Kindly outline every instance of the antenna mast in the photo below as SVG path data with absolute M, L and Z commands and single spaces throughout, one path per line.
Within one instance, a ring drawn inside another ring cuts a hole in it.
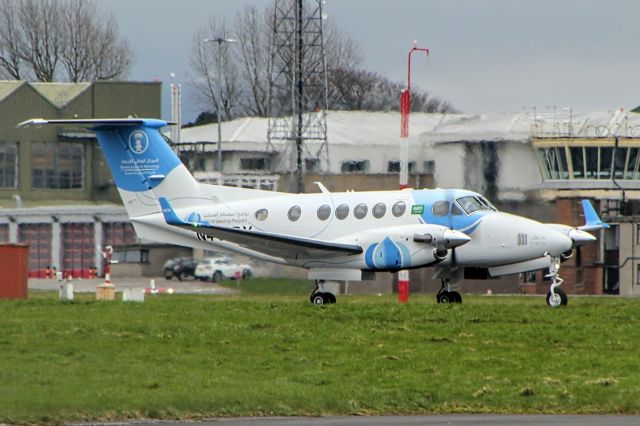
M 294 192 L 304 192 L 303 174 L 305 170 L 326 171 L 329 167 L 326 117 L 328 89 L 325 57 L 324 53 L 322 0 L 276 0 L 275 5 L 271 52 L 269 98 L 269 120 L 267 150 L 275 150 L 274 142 L 285 142 L 286 146 L 281 157 L 290 159 L 287 169 L 296 175 Z

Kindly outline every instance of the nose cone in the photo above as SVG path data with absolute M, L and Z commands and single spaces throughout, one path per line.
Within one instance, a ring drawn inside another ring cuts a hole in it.
M 454 230 L 445 230 L 443 233 L 443 238 L 444 246 L 448 249 L 454 248 L 465 244 L 472 240 L 471 238 L 462 232 Z
M 596 241 L 596 237 L 589 233 L 578 229 L 572 229 L 568 234 L 576 246 L 578 246 Z

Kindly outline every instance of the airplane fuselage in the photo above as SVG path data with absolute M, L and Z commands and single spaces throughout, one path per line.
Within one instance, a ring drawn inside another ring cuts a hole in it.
M 444 255 L 437 256 L 436 245 L 415 240 L 416 235 L 434 235 L 450 229 L 464 233 L 471 238 L 467 243 L 455 249 L 455 266 L 484 267 L 517 263 L 550 255 L 556 257 L 572 248 L 571 239 L 539 222 L 497 211 L 485 198 L 474 192 L 462 190 L 427 189 L 418 190 L 293 194 L 282 193 L 225 203 L 219 202 L 208 205 L 184 209 L 176 209 L 176 213 L 186 221 L 202 221 L 216 225 L 361 246 L 363 253 L 331 257 L 316 257 L 306 258 L 299 255 L 283 256 L 284 263 L 310 268 L 335 268 L 379 270 L 395 270 L 433 265 L 450 265 L 453 261 L 453 250 L 445 251 Z M 194 230 L 189 234 L 192 240 L 214 246 L 220 244 L 218 239 Z M 160 227 L 164 222 L 159 214 L 155 221 Z

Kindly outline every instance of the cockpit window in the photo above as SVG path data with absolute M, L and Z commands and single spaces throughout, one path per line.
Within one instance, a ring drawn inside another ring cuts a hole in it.
M 467 214 L 471 214 L 475 212 L 475 211 L 484 210 L 494 211 L 495 209 L 485 200 L 479 197 L 471 196 L 463 197 L 455 199 L 458 203 Z
M 452 215 L 460 216 L 464 214 L 463 213 L 462 211 L 458 206 L 458 205 L 454 203 L 452 207 Z
M 489 201 L 484 197 L 480 196 L 481 197 L 477 197 L 490 209 L 494 211 L 497 211 L 497 208 Z
M 437 201 L 433 203 L 432 208 L 432 214 L 435 216 L 444 216 L 448 215 L 449 211 L 449 202 L 445 200 L 440 200 L 442 201 Z

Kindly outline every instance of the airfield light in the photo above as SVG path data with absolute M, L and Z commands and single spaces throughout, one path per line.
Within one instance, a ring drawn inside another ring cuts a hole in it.
M 219 173 L 219 184 L 222 184 L 222 159 L 221 146 L 222 142 L 221 131 L 221 116 L 222 94 L 222 85 L 221 81 L 222 67 L 221 68 L 222 61 L 218 60 L 217 84 L 219 91 L 219 101 L 217 110 L 218 132 L 217 159 L 217 169 Z M 234 43 L 239 42 L 233 38 L 215 37 L 217 38 L 209 38 L 202 40 L 207 43 L 217 43 L 218 47 L 218 53 L 221 54 L 221 43 Z

